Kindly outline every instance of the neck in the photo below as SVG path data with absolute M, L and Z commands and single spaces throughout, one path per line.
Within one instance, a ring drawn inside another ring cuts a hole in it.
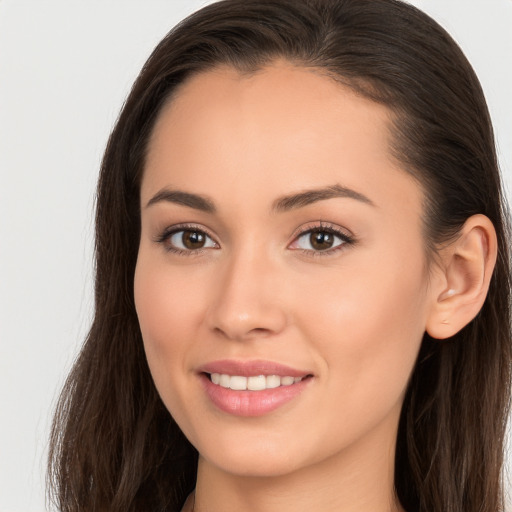
M 366 446 L 357 443 L 346 450 L 320 462 L 284 475 L 261 476 L 243 475 L 234 475 L 200 457 L 199 461 L 195 500 L 194 512 L 240 512 L 303 512 L 317 510 L 324 512 L 394 512 L 403 511 L 394 493 L 394 462 L 395 442 L 382 443 L 382 437 L 376 436 L 374 440 L 366 438 L 360 442 Z

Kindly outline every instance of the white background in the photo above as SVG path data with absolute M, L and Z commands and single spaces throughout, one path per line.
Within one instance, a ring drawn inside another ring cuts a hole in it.
M 208 1 L 192 0 L 143 1 L 75 0 L 46 1 L 0 0 L 0 512 L 28 512 L 45 510 L 44 473 L 49 425 L 58 392 L 88 328 L 92 306 L 92 260 L 94 189 L 101 157 L 107 137 L 130 86 L 153 47 L 176 22 Z M 435 17 L 460 43 L 481 79 L 494 120 L 501 163 L 510 197 L 512 186 L 512 0 L 417 0 L 412 2 Z

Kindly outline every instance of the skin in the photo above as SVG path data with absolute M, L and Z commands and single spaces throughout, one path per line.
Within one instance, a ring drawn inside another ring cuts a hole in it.
M 163 109 L 153 131 L 141 188 L 141 238 L 135 278 L 135 301 L 150 370 L 163 402 L 200 454 L 195 511 L 390 511 L 401 510 L 393 494 L 395 437 L 405 389 L 440 290 L 449 286 L 441 277 L 432 285 L 422 232 L 422 189 L 390 156 L 389 110 L 357 95 L 315 71 L 277 61 L 254 74 L 242 76 L 230 68 L 221 68 L 192 77 Z M 248 418 L 221 412 L 205 394 L 197 371 L 202 364 L 221 359 L 270 360 L 303 370 L 313 376 L 304 391 L 287 404 L 266 415 Z M 367 198 L 333 197 L 281 212 L 271 208 L 280 197 L 336 185 L 348 188 Z M 165 229 L 185 223 L 209 235 L 206 248 L 180 253 L 169 251 L 181 235 L 163 239 Z M 335 237 L 336 250 L 314 251 L 309 244 L 309 235 L 298 235 L 301 229 L 319 228 L 321 222 L 354 239 L 348 244 Z M 150 200 L 166 188 L 207 196 L 217 209 L 214 214 L 166 200 Z

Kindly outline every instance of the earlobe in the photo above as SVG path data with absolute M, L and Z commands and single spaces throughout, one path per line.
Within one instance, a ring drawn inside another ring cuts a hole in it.
M 466 221 L 455 241 L 440 250 L 441 265 L 438 269 L 438 279 L 432 289 L 432 306 L 427 320 L 426 331 L 432 338 L 443 339 L 453 336 L 475 318 L 484 303 L 488 290 L 497 255 L 497 242 L 495 229 L 491 221 L 485 215 L 474 215 Z

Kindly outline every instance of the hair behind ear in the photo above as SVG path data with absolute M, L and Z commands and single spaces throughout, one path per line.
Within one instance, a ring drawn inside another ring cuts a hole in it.
M 415 368 L 408 387 L 400 420 L 396 451 L 395 484 L 401 502 L 405 509 L 426 512 L 430 510 L 479 511 L 504 511 L 504 495 L 492 491 L 502 483 L 503 446 L 509 410 L 512 345 L 510 322 L 510 293 L 511 285 L 509 245 L 498 245 L 510 239 L 508 224 L 498 223 L 497 228 L 484 215 L 475 215 L 468 219 L 457 237 L 441 249 L 439 261 L 434 263 L 432 282 L 435 301 Z

